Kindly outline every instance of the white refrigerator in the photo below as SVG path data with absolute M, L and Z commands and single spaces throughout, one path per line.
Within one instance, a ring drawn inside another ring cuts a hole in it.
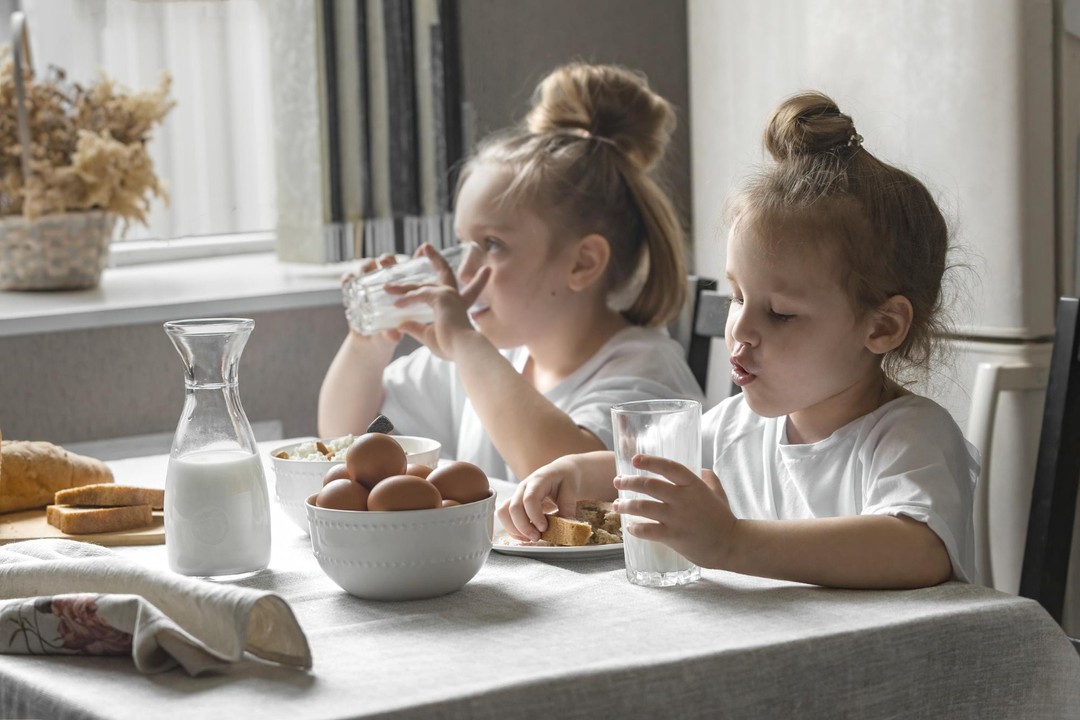
M 1080 127 L 1080 0 L 688 0 L 695 270 L 722 279 L 726 240 L 720 224 L 724 198 L 764 156 L 760 138 L 770 111 L 786 96 L 808 88 L 823 91 L 853 118 L 868 150 L 922 178 L 939 202 L 964 253 L 953 258 L 967 267 L 953 275 L 960 283 L 950 290 L 959 338 L 945 343 L 950 358 L 920 390 L 947 406 L 969 437 L 980 434 L 993 398 L 998 402 L 984 495 L 976 510 L 977 532 L 989 540 L 979 566 L 994 587 L 1014 593 L 1018 588 L 1056 299 L 1076 292 L 1076 182 Z M 1065 615 L 1066 627 L 1080 628 L 1080 593 L 1070 590 Z M 975 395 L 977 375 L 982 390 L 996 377 L 1004 391 Z M 1080 532 L 1070 575 L 1080 581 Z M 710 392 L 728 385 L 714 376 Z

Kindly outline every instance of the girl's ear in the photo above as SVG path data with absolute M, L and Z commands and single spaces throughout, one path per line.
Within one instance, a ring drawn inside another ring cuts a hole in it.
M 913 315 L 913 310 L 910 300 L 902 295 L 893 295 L 880 306 L 873 314 L 866 346 L 873 354 L 882 355 L 898 347 L 906 338 L 911 326 Z
M 576 253 L 569 277 L 569 288 L 574 291 L 581 291 L 591 286 L 602 279 L 610 258 L 611 251 L 610 246 L 606 238 L 598 234 L 590 234 L 580 239 L 577 244 Z

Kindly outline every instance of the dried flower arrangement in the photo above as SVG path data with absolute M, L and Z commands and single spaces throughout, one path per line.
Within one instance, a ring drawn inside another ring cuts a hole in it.
M 165 188 L 156 175 L 147 148 L 153 126 L 159 125 L 175 103 L 168 98 L 171 78 L 164 72 L 157 89 L 131 93 L 102 74 L 90 87 L 67 81 L 64 71 L 51 67 L 42 79 L 35 79 L 31 66 L 24 14 L 18 11 L 12 14 L 13 35 L 22 39 L 19 57 L 12 56 L 10 47 L 0 52 L 0 290 L 56 290 L 92 288 L 99 283 L 117 218 L 145 223 L 152 198 L 168 199 Z
M 18 134 L 14 69 L 9 47 L 4 51 L 0 74 L 0 215 L 22 214 L 29 222 L 47 214 L 99 209 L 144 224 L 152 196 L 167 200 L 167 192 L 155 173 L 146 147 L 153 127 L 161 123 L 175 103 L 168 98 L 171 80 L 164 72 L 158 88 L 131 93 L 102 74 L 97 82 L 87 87 L 67 81 L 62 70 L 51 68 L 40 80 L 24 70 L 25 93 L 31 140 L 29 181 L 23 177 L 20 160 L 22 150 Z

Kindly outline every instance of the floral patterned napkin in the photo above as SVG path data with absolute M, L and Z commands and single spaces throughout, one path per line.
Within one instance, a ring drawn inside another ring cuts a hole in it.
M 313 664 L 306 638 L 286 601 L 275 593 L 193 579 L 149 568 L 96 545 L 66 540 L 35 540 L 0 546 L 0 654 L 45 654 L 131 655 L 138 670 L 145 673 L 161 672 L 179 665 L 195 676 L 241 659 L 246 651 L 267 660 L 308 670 Z

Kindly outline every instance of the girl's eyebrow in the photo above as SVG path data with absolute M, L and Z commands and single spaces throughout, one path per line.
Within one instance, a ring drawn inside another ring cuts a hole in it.
M 787 300 L 800 301 L 808 298 L 812 296 L 813 292 L 805 286 L 800 288 L 794 288 L 782 283 L 771 289 L 770 294 L 780 297 Z M 738 282 L 730 271 L 725 272 L 725 278 L 733 285 L 738 285 Z
M 464 230 L 472 231 L 474 233 L 479 233 L 500 235 L 506 233 L 511 228 L 508 226 L 494 225 L 480 222 L 482 223 L 475 223 L 464 226 L 459 226 L 455 225 L 455 231 L 460 237 Z

